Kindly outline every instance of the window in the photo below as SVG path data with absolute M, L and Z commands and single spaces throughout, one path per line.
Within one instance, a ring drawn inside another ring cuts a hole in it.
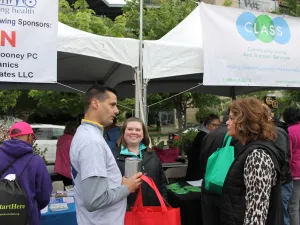
M 64 129 L 60 128 L 52 128 L 52 140 L 58 140 L 60 136 L 62 136 L 64 133 Z
M 51 128 L 33 128 L 35 134 L 38 140 L 51 140 Z

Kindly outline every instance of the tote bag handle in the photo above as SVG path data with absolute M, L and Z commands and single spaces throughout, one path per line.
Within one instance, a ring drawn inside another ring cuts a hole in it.
M 144 175 L 143 174 L 140 178 L 145 182 L 153 189 L 157 196 L 161 206 L 162 212 L 166 212 L 167 211 L 167 207 L 165 203 L 165 201 L 157 188 L 153 180 L 150 178 Z M 142 192 L 141 187 L 140 187 L 136 201 L 132 209 L 132 211 L 136 212 L 139 207 L 143 207 Z

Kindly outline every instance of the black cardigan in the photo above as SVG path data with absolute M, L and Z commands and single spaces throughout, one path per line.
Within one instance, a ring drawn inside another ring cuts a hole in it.
M 152 178 L 164 199 L 167 199 L 167 183 L 165 175 L 163 171 L 161 162 L 154 151 L 150 149 L 150 151 L 145 150 L 143 153 L 142 166 L 142 173 L 151 178 Z M 160 205 L 155 193 L 146 183 L 142 183 L 142 189 L 143 205 L 148 206 L 158 206 Z M 118 166 L 123 176 L 124 176 L 125 166 L 125 158 L 132 156 L 120 155 L 121 148 L 117 147 L 112 150 L 112 152 L 116 160 Z M 127 211 L 134 205 L 136 199 L 137 193 L 133 193 L 128 196 L 127 201 Z

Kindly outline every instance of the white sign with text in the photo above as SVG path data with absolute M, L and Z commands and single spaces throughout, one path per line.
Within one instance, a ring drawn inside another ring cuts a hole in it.
M 45 1 L 37 0 L 0 0 L 0 82 L 17 82 L 40 83 L 53 83 L 57 81 L 57 35 L 58 13 L 58 0 Z
M 300 40 L 300 19 L 279 15 L 246 11 L 232 8 L 218 6 L 208 5 L 201 3 L 200 11 L 203 33 L 204 55 L 204 85 L 211 85 L 236 86 L 259 86 L 300 87 L 300 56 L 299 52 Z

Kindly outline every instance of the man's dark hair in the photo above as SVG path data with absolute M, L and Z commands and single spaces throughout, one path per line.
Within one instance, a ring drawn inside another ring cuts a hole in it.
M 209 114 L 205 117 L 204 121 L 204 125 L 208 125 L 209 124 L 214 120 L 216 119 L 219 120 L 219 117 L 217 115 L 213 114 Z
M 285 110 L 283 114 L 283 120 L 284 120 L 286 124 L 290 125 L 294 125 L 298 123 L 300 119 L 299 120 L 300 114 L 299 110 L 295 108 L 290 107 L 286 109 Z
M 78 127 L 78 124 L 76 122 L 70 121 L 66 123 L 65 127 L 64 134 L 68 134 L 73 135 L 75 134 Z
M 94 85 L 88 89 L 85 94 L 83 98 L 84 111 L 85 113 L 88 111 L 89 107 L 90 104 L 92 99 L 95 98 L 101 102 L 105 100 L 107 97 L 107 92 L 111 92 L 115 94 L 117 97 L 117 92 L 112 88 L 100 85 Z

